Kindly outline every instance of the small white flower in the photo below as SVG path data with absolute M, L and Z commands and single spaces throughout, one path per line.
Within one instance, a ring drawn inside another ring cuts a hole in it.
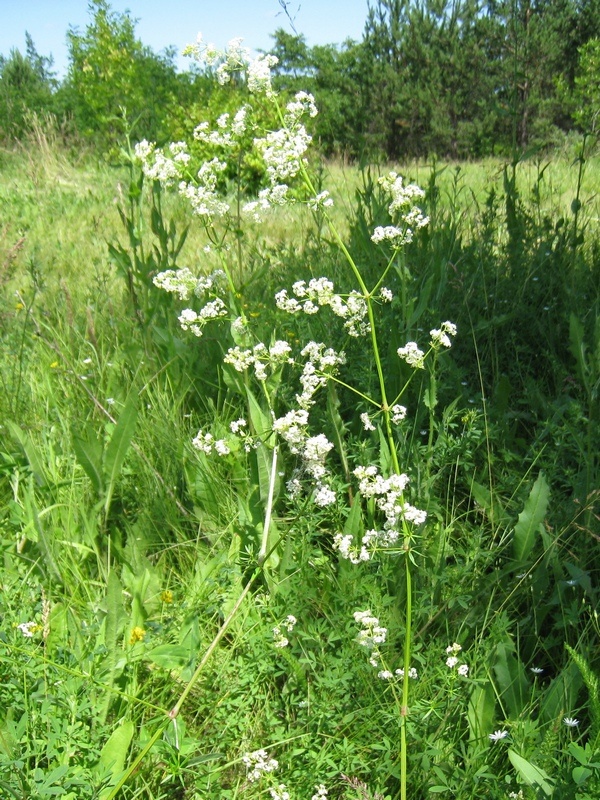
M 397 353 L 399 357 L 406 361 L 407 364 L 416 368 L 424 369 L 424 352 L 420 350 L 415 342 L 408 342 L 404 347 L 398 348 Z
M 311 800 L 325 800 L 328 795 L 328 791 L 324 784 L 321 784 L 315 787 L 316 791 L 314 795 L 311 798 Z
M 538 675 L 542 674 L 545 671 L 541 668 L 535 667 L 531 667 L 530 670 L 533 674 Z
M 254 782 L 258 781 L 263 773 L 267 773 L 274 772 L 278 766 L 278 760 L 269 758 L 267 752 L 263 749 L 258 750 L 244 755 L 242 760 L 248 771 L 247 777 L 250 782 Z
M 463 677 L 467 677 L 469 670 L 469 666 L 465 664 L 461 664 L 463 665 L 459 666 L 457 671 L 458 675 L 462 676 Z
M 269 792 L 271 796 L 272 800 L 290 800 L 290 795 L 287 790 L 286 785 L 282 783 L 277 786 L 277 788 L 273 787 L 269 787 Z
M 393 674 L 391 671 L 387 670 L 382 670 L 378 672 L 378 678 L 379 678 L 383 680 L 390 680 L 393 678 Z
M 509 735 L 507 730 L 498 730 L 493 733 L 489 734 L 489 738 L 492 742 L 496 742 L 505 738 Z
M 396 404 L 391 409 L 391 419 L 392 423 L 397 425 L 401 422 L 406 418 L 407 410 L 404 406 Z
M 579 720 L 575 718 L 567 717 L 563 718 L 563 722 L 566 726 L 571 728 L 576 727 L 579 725 Z
M 360 414 L 360 418 L 363 425 L 365 431 L 372 431 L 376 430 L 375 426 L 373 425 L 367 412 L 365 412 Z
M 451 669 L 453 669 L 458 663 L 458 658 L 455 656 L 450 656 L 446 661 L 446 665 Z
M 33 638 L 34 632 L 37 627 L 37 623 L 33 621 L 30 622 L 22 623 L 16 626 L 20 630 L 24 637 L 29 638 Z
M 314 499 L 315 504 L 321 507 L 325 507 L 333 504 L 336 500 L 336 493 L 326 485 L 322 484 L 318 488 L 315 494 Z

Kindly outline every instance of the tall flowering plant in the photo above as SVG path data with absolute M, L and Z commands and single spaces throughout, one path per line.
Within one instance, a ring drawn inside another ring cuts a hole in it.
M 303 495 L 319 509 L 333 508 L 347 520 L 343 530 L 334 533 L 331 543 L 341 558 L 358 565 L 388 553 L 402 558 L 405 584 L 404 641 L 402 664 L 396 671 L 379 667 L 385 628 L 367 611 L 354 613 L 356 621 L 363 626 L 359 643 L 372 649 L 370 660 L 381 679 L 398 681 L 397 699 L 400 725 L 401 798 L 405 800 L 407 788 L 407 722 L 411 679 L 417 676 L 412 663 L 412 590 L 415 543 L 428 522 L 426 512 L 409 502 L 410 477 L 399 463 L 397 443 L 410 412 L 401 402 L 413 375 L 435 363 L 438 353 L 450 347 L 457 328 L 448 320 L 430 331 L 426 344 L 409 341 L 397 350 L 398 370 L 402 361 L 412 370 L 402 390 L 390 394 L 383 363 L 380 307 L 395 299 L 385 281 L 404 247 L 429 221 L 417 204 L 425 193 L 393 171 L 379 180 L 389 199 L 390 225 L 374 228 L 371 237 L 373 247 L 383 248 L 386 262 L 372 286 L 368 283 L 331 218 L 332 198 L 327 191 L 317 191 L 308 168 L 307 155 L 311 140 L 306 121 L 318 114 L 313 96 L 302 91 L 284 105 L 270 82 L 276 58 L 265 54 L 253 60 L 239 38 L 232 40 L 224 53 L 200 39 L 186 49 L 188 55 L 215 68 L 220 83 L 245 78 L 251 96 L 272 105 L 281 128 L 264 132 L 258 126 L 251 102 L 232 115 L 222 114 L 214 127 L 201 121 L 193 132 L 196 139 L 214 148 L 214 156 L 192 170 L 191 146 L 181 141 L 160 149 L 144 140 L 134 151 L 146 177 L 177 190 L 203 224 L 220 265 L 214 273 L 197 275 L 185 268 L 165 271 L 154 277 L 156 288 L 174 294 L 183 305 L 178 318 L 182 328 L 198 338 L 215 319 L 229 320 L 229 341 L 224 346 L 223 368 L 227 371 L 229 387 L 244 397 L 248 414 L 231 422 L 227 431 L 199 430 L 191 444 L 205 457 L 239 457 L 244 453 L 254 460 L 262 512 L 262 534 L 250 545 L 251 556 L 261 568 L 278 548 L 273 518 L 276 505 Z M 293 315 L 330 315 L 350 339 L 361 339 L 370 352 L 376 375 L 375 392 L 345 381 L 346 354 L 326 342 L 310 340 L 298 346 L 274 334 L 268 342 L 259 339 L 245 310 L 235 266 L 244 267 L 238 231 L 246 219 L 251 224 L 264 222 L 275 207 L 298 201 L 294 184 L 303 186 L 306 205 L 320 213 L 346 262 L 350 291 L 340 292 L 327 276 L 296 281 L 280 289 L 272 300 L 281 313 Z M 315 423 L 315 411 L 324 387 L 331 382 L 344 386 L 367 409 L 359 416 L 366 435 L 378 429 L 386 456 L 379 465 L 358 462 L 339 479 L 335 473 L 334 445 Z M 230 199 L 221 191 L 221 175 L 249 140 L 263 165 L 267 184 L 252 200 Z M 292 404 L 283 405 L 282 382 L 296 386 Z M 229 250 L 228 236 L 236 235 L 238 248 Z M 352 484 L 348 493 L 339 490 L 349 480 Z

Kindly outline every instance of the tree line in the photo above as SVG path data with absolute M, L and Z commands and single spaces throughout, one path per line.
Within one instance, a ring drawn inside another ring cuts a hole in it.
M 274 78 L 279 91 L 309 90 L 315 95 L 320 111 L 313 131 L 324 153 L 355 159 L 378 156 L 393 159 L 433 155 L 455 158 L 472 158 L 558 144 L 569 131 L 595 132 L 600 118 L 600 0 L 374 0 L 368 3 L 363 40 L 309 47 L 305 36 L 279 28 L 274 33 L 272 51 L 279 59 Z M 69 69 L 62 81 L 52 71 L 52 58 L 40 55 L 27 33 L 25 54 L 15 49 L 0 58 L 0 139 L 6 143 L 22 138 L 39 115 L 53 114 L 66 135 L 110 153 L 127 138 L 163 141 L 188 138 L 199 119 L 209 119 L 239 105 L 243 86 L 219 86 L 211 69 L 177 70 L 174 47 L 157 54 L 138 39 L 131 14 L 114 12 L 106 0 L 90 0 L 90 21 L 85 30 L 68 29 Z

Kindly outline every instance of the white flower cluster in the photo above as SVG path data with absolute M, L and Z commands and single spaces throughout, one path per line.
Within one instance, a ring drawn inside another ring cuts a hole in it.
M 314 795 L 311 798 L 311 800 L 325 800 L 328 796 L 328 791 L 324 784 L 321 784 L 315 787 L 316 791 Z
M 243 39 L 238 37 L 229 41 L 225 51 L 220 51 L 213 43 L 204 43 L 202 35 L 198 34 L 196 43 L 186 46 L 183 51 L 183 56 L 189 56 L 212 67 L 217 63 L 216 74 L 219 83 L 223 85 L 230 82 L 233 73 L 245 71 L 249 91 L 253 93 L 263 93 L 270 97 L 275 96 L 271 84 L 271 68 L 279 62 L 276 56 L 261 54 L 252 60 L 249 48 L 241 46 Z
M 290 800 L 290 795 L 285 784 L 281 783 L 274 787 L 269 787 L 269 792 L 271 796 L 272 800 Z
M 153 279 L 153 284 L 167 292 L 176 294 L 182 300 L 187 300 L 192 295 L 199 297 L 205 292 L 213 289 L 216 284 L 225 278 L 225 273 L 221 270 L 217 270 L 209 275 L 197 277 L 187 268 L 164 271 L 156 275 Z
M 302 459 L 302 469 L 315 481 L 315 489 L 313 499 L 316 505 L 323 507 L 333 504 L 336 499 L 336 494 L 324 480 L 329 475 L 324 463 L 327 455 L 334 446 L 323 433 L 312 437 L 308 437 L 308 411 L 304 408 L 290 411 L 273 422 L 273 429 L 287 444 L 291 453 L 300 455 Z M 302 487 L 298 478 L 294 478 L 288 482 L 286 489 L 292 498 L 300 493 Z
M 424 361 L 425 355 L 423 351 L 419 349 L 417 343 L 410 341 L 404 347 L 398 348 L 397 352 L 398 356 L 404 360 L 410 366 L 421 369 L 424 369 Z
M 215 440 L 214 436 L 209 432 L 205 433 L 200 429 L 192 441 L 192 444 L 194 448 L 208 455 L 212 454 L 214 452 L 220 456 L 227 456 L 231 451 L 229 444 L 225 439 L 221 439 Z
M 144 175 L 152 180 L 157 180 L 166 186 L 172 186 L 176 180 L 180 179 L 190 159 L 190 155 L 187 151 L 187 146 L 185 142 L 177 142 L 167 145 L 166 151 L 156 147 L 155 143 L 150 143 L 146 140 L 142 140 L 134 147 L 134 157 L 141 162 Z
M 202 164 L 194 180 L 189 180 L 188 164 L 190 157 L 185 142 L 170 143 L 165 149 L 157 148 L 154 143 L 149 143 L 145 140 L 135 146 L 135 157 L 141 164 L 144 175 L 152 180 L 157 180 L 167 188 L 178 182 L 178 192 L 189 201 L 195 214 L 205 217 L 223 217 L 229 210 L 229 205 L 220 198 L 217 189 L 220 174 L 227 168 L 227 164 L 215 158 Z
M 415 199 L 420 199 L 424 197 L 424 191 L 415 184 L 404 185 L 403 178 L 395 172 L 390 172 L 388 176 L 380 177 L 378 183 L 392 196 L 392 201 L 388 208 L 390 216 L 398 219 L 399 225 L 381 226 L 376 227 L 371 238 L 373 242 L 378 243 L 389 241 L 396 250 L 413 239 L 413 231 L 426 226 L 429 222 L 429 218 L 423 215 L 421 211 L 414 203 Z
M 307 438 L 306 428 L 308 424 L 308 411 L 304 409 L 292 410 L 282 417 L 274 421 L 273 426 L 273 430 L 281 436 L 288 445 L 290 452 L 296 454 L 300 453 Z
M 285 648 L 289 643 L 289 641 L 282 631 L 282 629 L 289 633 L 292 632 L 297 622 L 296 616 L 288 615 L 284 621 L 278 625 L 273 627 L 272 631 L 274 640 L 274 646 L 277 648 Z
M 303 463 L 303 468 L 315 481 L 314 503 L 322 508 L 335 502 L 336 498 L 335 492 L 324 481 L 328 473 L 324 465 L 327 454 L 334 446 L 323 433 L 309 438 L 307 430 L 308 420 L 308 411 L 304 409 L 292 410 L 282 417 L 274 421 L 273 429 L 287 444 L 292 453 L 301 455 Z M 297 495 L 301 489 L 300 481 L 296 478 L 289 482 L 287 488 L 292 497 Z
M 377 430 L 371 421 L 368 412 L 364 412 L 360 414 L 360 418 L 363 425 L 364 430 L 368 432 Z
M 268 133 L 264 138 L 255 138 L 254 143 L 264 160 L 268 177 L 272 186 L 295 177 L 299 172 L 304 161 L 304 155 L 312 139 L 301 124 L 294 130 L 285 127 Z
M 306 359 L 300 379 L 302 387 L 302 392 L 295 396 L 300 408 L 307 409 L 314 404 L 313 396 L 320 387 L 326 385 L 328 378 L 336 372 L 339 366 L 345 364 L 346 358 L 343 352 L 338 353 L 331 348 L 326 348 L 324 344 L 311 341 L 301 350 L 301 356 Z
M 395 403 L 390 409 L 390 419 L 393 424 L 398 425 L 406 418 L 407 411 L 406 407 Z M 372 422 L 368 412 L 364 412 L 359 415 L 365 431 L 373 431 L 376 429 Z
M 418 678 L 418 673 L 415 667 L 410 667 L 408 673 L 408 678 L 415 680 Z M 400 668 L 395 670 L 395 674 L 400 678 L 404 678 L 404 669 Z
M 370 656 L 369 661 L 373 667 L 378 667 L 381 656 L 379 649 L 379 645 L 384 644 L 387 636 L 387 628 L 380 626 L 378 618 L 372 615 L 370 610 L 355 612 L 353 616 L 357 624 L 362 626 L 357 638 L 358 644 L 370 650 Z
M 242 209 L 243 213 L 250 216 L 258 223 L 262 222 L 263 218 L 261 212 L 267 211 L 276 205 L 283 205 L 287 202 L 287 198 L 289 187 L 285 184 L 277 184 L 260 190 L 258 194 L 258 200 L 251 201 L 245 204 Z
M 225 216 L 228 212 L 230 207 L 228 203 L 222 200 L 217 189 L 220 174 L 226 170 L 227 164 L 215 157 L 211 160 L 204 162 L 198 171 L 195 181 L 181 181 L 178 186 L 180 195 L 188 200 L 192 208 L 193 213 L 199 216 L 208 218 Z
M 259 192 L 258 199 L 245 204 L 242 211 L 258 222 L 262 221 L 261 213 L 276 205 L 281 205 L 288 201 L 288 187 L 287 182 L 298 174 L 306 160 L 304 156 L 312 139 L 300 121 L 304 114 L 314 117 L 317 113 L 313 96 L 305 92 L 298 92 L 293 100 L 287 104 L 283 128 L 270 132 L 266 136 L 254 138 L 254 145 L 258 152 L 262 155 L 270 185 Z M 323 192 L 311 201 L 312 207 L 327 207 L 333 203 L 327 192 Z M 265 60 L 256 62 L 261 69 L 270 69 L 272 56 L 264 56 Z M 269 89 L 265 91 L 269 97 L 273 94 L 269 84 Z M 249 87 L 252 75 L 249 71 L 248 76 Z M 260 80 L 257 73 L 256 81 Z
M 443 347 L 449 348 L 453 345 L 450 336 L 456 336 L 457 330 L 456 325 L 449 321 L 444 321 L 439 329 L 432 329 L 430 332 L 431 339 L 430 343 L 432 347 L 436 348 Z
M 208 301 L 198 313 L 192 309 L 184 309 L 179 315 L 178 320 L 182 329 L 191 331 L 196 337 L 201 337 L 203 333 L 203 327 L 211 320 L 221 317 L 227 316 L 228 312 L 227 307 L 219 297 L 214 300 Z
M 334 202 L 327 190 L 324 190 L 308 201 L 308 205 L 311 210 L 315 211 L 324 209 L 333 206 Z
M 258 443 L 249 433 L 247 429 L 247 423 L 245 419 L 241 418 L 230 423 L 230 430 L 233 435 L 227 439 L 215 439 L 212 433 L 199 430 L 192 442 L 194 448 L 208 455 L 215 453 L 220 456 L 224 456 L 228 455 L 241 444 L 245 452 L 249 452 L 257 447 Z
M 211 145 L 230 148 L 235 146 L 239 143 L 239 139 L 243 136 L 247 129 L 248 123 L 248 113 L 251 108 L 247 105 L 243 105 L 233 117 L 228 113 L 224 113 L 217 119 L 216 130 L 209 130 L 210 126 L 209 122 L 202 122 L 195 129 L 193 134 L 195 139 Z
M 253 366 L 257 380 L 264 381 L 268 378 L 268 369 L 273 372 L 284 363 L 294 363 L 290 355 L 291 347 L 286 341 L 278 340 L 268 347 L 263 343 L 259 343 L 251 349 L 243 349 L 237 346 L 229 349 L 224 358 L 224 362 L 231 365 L 239 372 L 243 372 Z
M 33 638 L 35 632 L 41 629 L 42 626 L 38 625 L 34 620 L 29 622 L 21 623 L 17 625 L 17 628 L 22 634 L 25 638 Z
M 454 670 L 458 665 L 457 674 L 463 677 L 468 677 L 469 668 L 467 664 L 459 664 L 458 652 L 459 654 L 462 649 L 461 645 L 456 642 L 446 648 L 446 653 L 448 657 L 446 660 L 446 664 L 448 668 Z
M 418 526 L 424 523 L 427 515 L 425 511 L 418 509 L 403 500 L 403 493 L 410 480 L 406 474 L 394 474 L 385 479 L 380 475 L 375 465 L 364 467 L 357 467 L 353 474 L 358 478 L 361 495 L 367 499 L 374 498 L 377 506 L 384 513 L 385 521 L 382 530 L 367 530 L 363 536 L 360 548 L 355 545 L 351 534 L 338 533 L 334 537 L 333 544 L 343 558 L 348 559 L 354 564 L 370 560 L 373 551 L 377 548 L 389 548 L 396 544 L 400 536 L 400 528 L 404 521 Z
M 380 626 L 378 618 L 372 615 L 370 610 L 354 612 L 354 620 L 363 627 L 358 635 L 358 644 L 372 650 L 379 645 L 385 643 L 387 635 L 387 628 Z
M 359 337 L 368 333 L 370 328 L 366 319 L 368 311 L 366 300 L 357 292 L 353 290 L 344 301 L 341 295 L 334 293 L 334 283 L 325 277 L 310 279 L 308 286 L 305 281 L 298 281 L 292 285 L 293 297 L 289 297 L 286 290 L 282 290 L 275 295 L 276 307 L 291 314 L 302 312 L 311 315 L 317 313 L 320 307 L 329 306 L 335 315 L 345 320 L 344 327 L 350 336 Z
M 265 749 L 260 749 L 243 756 L 242 760 L 247 769 L 247 777 L 250 782 L 255 782 L 259 780 L 263 773 L 273 773 L 279 766 L 277 759 L 269 758 Z

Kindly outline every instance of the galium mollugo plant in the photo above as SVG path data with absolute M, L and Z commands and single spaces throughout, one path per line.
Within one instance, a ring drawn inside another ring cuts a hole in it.
M 251 97 L 272 104 L 281 128 L 270 131 L 259 130 L 252 103 L 247 103 L 234 115 L 223 114 L 212 129 L 207 122 L 199 122 L 193 136 L 216 155 L 192 170 L 191 146 L 179 141 L 161 149 L 149 142 L 139 142 L 134 151 L 146 176 L 178 191 L 204 225 L 221 267 L 210 275 L 196 275 L 185 267 L 154 276 L 156 288 L 175 294 L 182 303 L 194 299 L 195 307 L 183 307 L 178 318 L 182 328 L 199 338 L 217 318 L 229 322 L 222 369 L 228 369 L 230 390 L 237 392 L 247 404 L 247 417 L 231 422 L 228 433 L 218 436 L 211 430 L 199 430 L 191 445 L 206 457 L 253 457 L 268 465 L 268 480 L 258 487 L 264 510 L 263 534 L 253 556 L 260 567 L 276 546 L 269 532 L 276 504 L 291 506 L 291 501 L 304 493 L 319 509 L 333 508 L 352 523 L 332 536 L 331 544 L 341 557 L 357 566 L 386 554 L 403 560 L 405 588 L 403 665 L 392 672 L 381 660 L 380 646 L 385 640 L 385 629 L 369 611 L 356 612 L 354 620 L 362 626 L 358 642 L 370 650 L 370 660 L 380 679 L 398 681 L 400 797 L 407 798 L 407 725 L 410 683 L 417 675 L 412 662 L 412 580 L 417 562 L 414 547 L 425 526 L 428 514 L 410 502 L 410 477 L 399 464 L 397 443 L 410 410 L 400 403 L 412 378 L 451 346 L 457 327 L 448 320 L 431 330 L 427 348 L 412 340 L 397 350 L 397 357 L 412 369 L 408 381 L 394 397 L 390 395 L 382 361 L 381 332 L 378 327 L 378 307 L 394 299 L 384 280 L 404 247 L 429 221 L 417 204 L 425 192 L 393 171 L 379 180 L 389 197 L 390 226 L 375 228 L 371 237 L 374 247 L 384 248 L 387 260 L 374 285 L 370 287 L 329 214 L 333 200 L 327 191 L 317 192 L 308 167 L 307 154 L 311 139 L 305 124 L 318 113 L 313 96 L 301 91 L 284 106 L 272 86 L 270 70 L 277 60 L 269 55 L 252 59 L 240 39 L 233 39 L 223 54 L 200 39 L 186 49 L 186 54 L 214 68 L 221 84 L 245 76 Z M 282 313 L 293 315 L 329 315 L 350 339 L 361 339 L 369 349 L 376 374 L 376 393 L 345 381 L 346 354 L 324 342 L 311 340 L 300 347 L 276 336 L 264 342 L 246 314 L 232 263 L 232 251 L 242 275 L 243 254 L 236 230 L 246 222 L 260 224 L 274 208 L 293 202 L 303 202 L 321 214 L 345 260 L 350 291 L 339 291 L 327 276 L 297 281 L 275 293 L 274 304 Z M 367 437 L 379 428 L 388 455 L 382 464 L 357 463 L 351 473 L 353 494 L 338 491 L 345 479 L 336 477 L 335 445 L 322 430 L 315 430 L 316 408 L 324 387 L 331 382 L 342 386 L 370 410 L 359 415 Z M 241 202 L 240 193 L 235 201 L 222 192 L 222 176 L 229 160 L 239 159 L 241 148 L 251 139 L 256 156 L 263 162 L 267 184 L 254 199 Z M 249 780 L 271 763 L 260 749 L 246 760 Z M 292 405 L 285 405 L 280 390 L 283 381 L 297 383 Z M 282 647 L 287 640 L 281 625 L 273 629 L 276 645 Z M 227 236 L 237 236 L 237 249 L 230 251 Z M 301 185 L 306 201 L 299 200 L 292 187 Z M 466 676 L 466 665 L 458 665 L 459 674 Z M 283 471 L 285 491 L 279 489 Z

